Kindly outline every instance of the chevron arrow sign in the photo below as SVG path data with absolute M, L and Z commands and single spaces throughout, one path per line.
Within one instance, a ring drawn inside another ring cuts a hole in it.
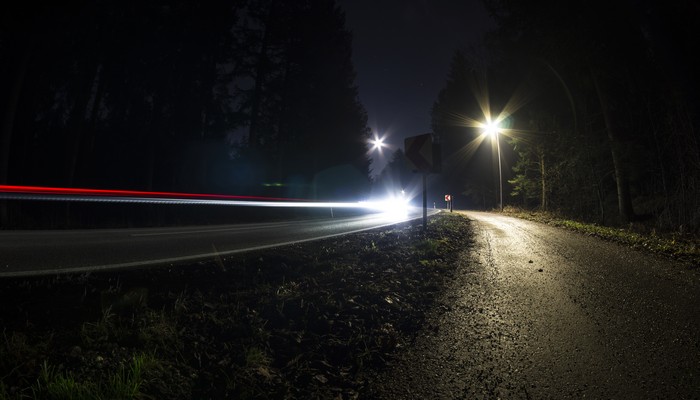
M 405 154 L 410 168 L 417 172 L 427 173 L 433 171 L 433 151 L 432 134 L 425 134 L 406 138 L 404 143 L 405 147 Z

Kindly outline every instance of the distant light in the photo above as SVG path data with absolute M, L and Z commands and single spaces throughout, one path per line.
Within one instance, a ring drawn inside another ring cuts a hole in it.
M 404 197 L 402 190 L 402 195 L 398 197 L 396 196 L 388 196 L 385 198 L 378 200 L 361 202 L 359 203 L 362 207 L 380 212 L 387 218 L 391 220 L 401 220 L 405 218 L 412 207 L 409 204 L 409 200 Z
M 387 145 L 384 142 L 384 137 L 380 138 L 376 135 L 375 138 L 368 141 L 373 145 L 372 150 L 377 150 L 381 152 L 381 149 Z

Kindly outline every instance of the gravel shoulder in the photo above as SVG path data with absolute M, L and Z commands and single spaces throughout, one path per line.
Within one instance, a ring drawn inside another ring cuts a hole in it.
M 466 213 L 472 223 L 475 236 L 473 247 L 466 247 L 460 257 L 454 279 L 438 299 L 414 345 L 397 354 L 375 382 L 373 397 L 389 399 L 453 398 L 697 398 L 700 385 L 700 275 L 683 264 L 587 236 L 538 223 L 487 213 Z
M 700 272 L 672 260 L 551 226 L 490 213 L 444 213 L 431 217 L 427 232 L 422 232 L 420 221 L 319 241 L 187 264 L 118 272 L 0 280 L 0 399 L 61 398 L 277 399 L 282 398 L 336 399 L 609 398 L 698 398 L 700 376 Z

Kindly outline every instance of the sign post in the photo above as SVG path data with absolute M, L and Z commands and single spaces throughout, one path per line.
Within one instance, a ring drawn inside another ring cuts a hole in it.
M 423 197 L 422 201 L 423 209 L 423 230 L 425 231 L 427 227 L 427 174 L 433 172 L 440 172 L 441 166 L 441 157 L 439 144 L 433 142 L 433 135 L 430 133 L 406 138 L 404 143 L 405 149 L 404 153 L 411 169 L 415 172 L 422 173 Z
M 452 199 L 450 194 L 446 194 L 445 196 L 445 200 L 447 204 L 447 207 L 450 211 L 451 213 L 453 210 L 452 203 Z

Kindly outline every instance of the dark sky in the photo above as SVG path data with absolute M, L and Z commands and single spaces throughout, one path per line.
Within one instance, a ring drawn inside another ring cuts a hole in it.
M 353 33 L 353 59 L 357 74 L 360 99 L 368 112 L 370 128 L 381 136 L 386 134 L 391 149 L 373 157 L 373 175 L 380 172 L 392 150 L 403 146 L 403 138 L 430 132 L 430 110 L 440 90 L 444 86 L 452 55 L 455 49 L 479 43 L 485 32 L 493 28 L 494 24 L 479 0 L 338 0 L 339 5 L 346 11 L 346 25 Z

